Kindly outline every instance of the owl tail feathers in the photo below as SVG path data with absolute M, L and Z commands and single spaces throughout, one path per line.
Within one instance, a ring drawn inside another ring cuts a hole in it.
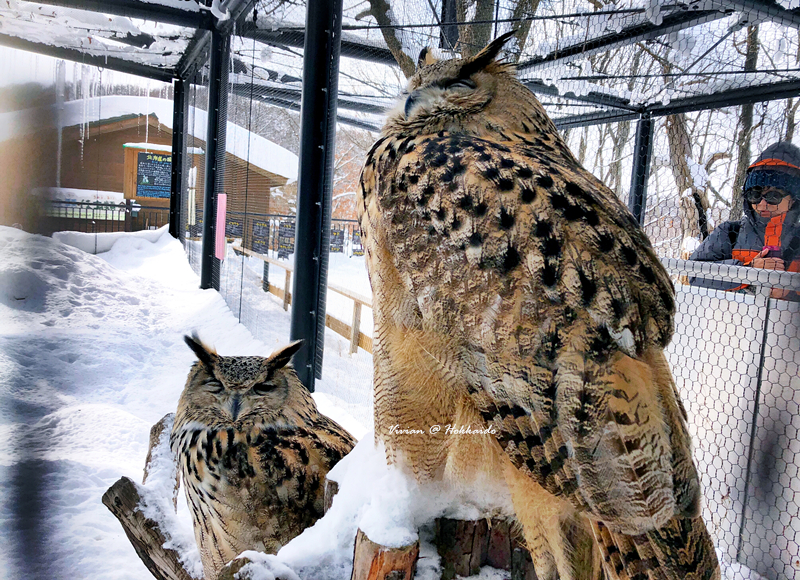
M 609 580 L 720 580 L 720 569 L 712 541 L 701 518 L 685 518 L 676 516 L 660 529 L 635 536 L 628 536 L 613 532 L 601 522 L 592 522 L 594 534 Z

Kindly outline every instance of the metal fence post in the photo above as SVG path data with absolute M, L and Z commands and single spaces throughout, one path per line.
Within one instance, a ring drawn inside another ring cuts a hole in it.
M 210 71 L 207 122 L 207 133 L 205 157 L 205 166 L 202 251 L 201 258 L 201 289 L 218 288 L 219 276 L 214 274 L 219 272 L 219 261 L 215 257 L 216 213 L 217 194 L 222 190 L 224 175 L 224 165 L 226 146 L 226 135 L 227 85 L 230 44 L 230 36 L 215 29 L 211 30 Z
M 306 345 L 294 356 L 294 365 L 303 384 L 313 393 L 315 377 L 321 379 L 321 372 L 326 315 L 326 293 L 328 256 L 330 241 L 331 196 L 336 124 L 339 59 L 341 44 L 341 25 L 343 0 L 309 0 L 305 32 L 303 84 L 301 107 L 301 129 L 295 243 L 295 266 L 293 280 L 291 329 L 290 334 L 292 340 L 303 339 Z
M 764 366 L 765 362 L 770 317 L 771 303 L 770 297 L 772 288 L 768 286 L 761 286 L 756 297 L 757 302 L 763 299 L 764 307 L 764 320 L 761 331 L 761 339 L 759 347 L 759 354 L 752 422 L 747 455 L 747 462 L 742 507 L 741 522 L 737 544 L 736 561 L 741 561 L 744 544 L 745 527 L 747 518 L 747 508 L 750 491 L 750 482 L 752 475 L 760 406 Z
M 186 84 L 184 80 L 179 78 L 174 82 L 173 109 L 172 162 L 171 189 L 169 215 L 169 233 L 175 238 L 179 237 L 182 227 L 180 215 L 181 215 L 183 183 L 183 163 L 186 98 Z
M 132 199 L 126 199 L 125 201 L 124 230 L 126 232 L 132 232 Z
M 653 122 L 650 114 L 641 116 L 637 124 L 634 151 L 634 159 L 631 180 L 631 186 L 628 204 L 629 209 L 638 223 L 643 225 L 646 207 L 647 193 L 647 184 L 652 153 L 653 131 Z

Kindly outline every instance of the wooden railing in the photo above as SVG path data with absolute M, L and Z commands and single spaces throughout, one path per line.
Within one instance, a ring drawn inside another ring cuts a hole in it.
M 360 331 L 360 326 L 362 306 L 372 308 L 371 298 L 362 295 L 347 289 L 328 283 L 327 289 L 353 300 L 353 309 L 352 324 L 348 324 L 326 313 L 326 326 L 335 332 L 350 340 L 350 353 L 356 353 L 359 347 L 372 354 L 373 339 Z M 293 266 L 284 262 L 277 260 L 235 244 L 232 249 L 238 254 L 244 254 L 264 261 L 265 275 L 267 270 L 267 264 L 272 264 L 285 270 L 284 290 L 279 288 L 272 284 L 266 284 L 264 289 L 282 299 L 284 310 L 288 310 L 291 299 L 290 285 Z

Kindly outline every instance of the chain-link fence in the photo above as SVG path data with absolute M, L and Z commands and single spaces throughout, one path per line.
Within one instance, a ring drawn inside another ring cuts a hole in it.
M 793 140 L 797 97 L 756 88 L 794 80 L 800 52 L 796 29 L 775 21 L 756 21 L 755 15 L 718 5 L 624 7 L 613 4 L 589 11 L 582 3 L 529 6 L 510 1 L 495 2 L 485 15 L 458 12 L 470 3 L 395 4 L 385 23 L 380 14 L 345 6 L 338 100 L 339 114 L 327 306 L 329 325 L 320 391 L 343 400 L 365 424 L 371 423 L 371 302 L 353 204 L 359 168 L 376 130 L 415 64 L 409 55 L 432 45 L 443 58 L 472 54 L 489 39 L 510 29 L 518 31 L 505 56 L 517 62 L 520 77 L 537 94 L 578 161 L 603 181 L 636 214 L 671 276 L 676 288 L 676 328 L 667 356 L 687 411 L 704 492 L 704 516 L 728 577 L 749 577 L 754 573 L 774 580 L 800 577 L 800 501 L 794 496 L 800 447 L 798 436 L 800 328 L 795 276 L 770 273 L 766 265 L 740 253 L 699 262 L 690 260 L 725 222 L 764 218 L 743 194 L 748 167 L 769 144 Z M 291 305 L 298 142 L 305 4 L 260 1 L 232 38 L 228 68 L 225 196 L 227 249 L 219 273 L 219 289 L 236 315 L 257 336 L 271 342 L 288 336 L 288 322 L 280 310 Z M 765 246 L 791 244 L 798 221 L 792 212 L 771 244 L 746 249 L 761 254 Z M 773 248 L 773 267 L 794 270 L 791 252 Z M 736 91 L 765 90 L 763 103 Z M 270 161 L 257 153 L 276 146 Z M 702 99 L 717 92 L 717 101 Z

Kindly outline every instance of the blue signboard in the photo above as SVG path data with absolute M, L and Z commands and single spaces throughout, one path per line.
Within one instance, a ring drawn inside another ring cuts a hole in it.
M 139 152 L 137 163 L 137 179 L 136 198 L 156 198 L 169 199 L 171 191 L 171 177 L 172 167 L 170 154 Z

